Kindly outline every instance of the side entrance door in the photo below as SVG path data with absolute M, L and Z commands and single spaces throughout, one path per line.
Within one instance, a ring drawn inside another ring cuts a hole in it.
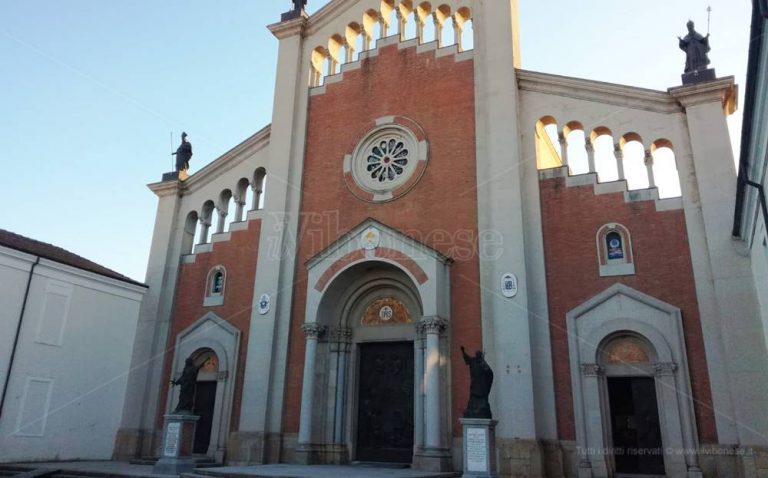
M 608 388 L 611 414 L 614 456 L 617 473 L 653 475 L 665 475 L 662 440 L 655 383 L 654 378 L 640 377 L 630 378 L 608 378 Z
M 411 463 L 414 443 L 414 345 L 410 342 L 364 344 L 360 346 L 357 437 L 357 450 L 356 459 L 360 461 L 397 463 Z

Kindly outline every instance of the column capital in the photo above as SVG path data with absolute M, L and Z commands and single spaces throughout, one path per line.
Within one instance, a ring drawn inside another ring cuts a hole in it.
M 666 362 L 662 363 L 654 363 L 654 369 L 656 376 L 674 376 L 677 369 L 677 364 L 673 362 Z
M 589 376 L 596 377 L 604 375 L 604 368 L 597 364 L 592 363 L 590 364 L 582 364 L 581 367 L 582 374 L 585 376 Z
M 429 317 L 425 317 L 420 320 L 418 326 L 423 334 L 440 334 L 445 331 L 448 325 L 448 321 L 438 316 L 433 316 Z
M 302 329 L 305 334 L 307 340 L 313 339 L 317 340 L 324 335 L 327 329 L 325 326 L 315 323 L 308 323 L 302 325 Z
M 332 341 L 338 343 L 348 344 L 351 343 L 353 331 L 353 329 L 349 327 L 335 327 L 331 329 L 329 334 Z

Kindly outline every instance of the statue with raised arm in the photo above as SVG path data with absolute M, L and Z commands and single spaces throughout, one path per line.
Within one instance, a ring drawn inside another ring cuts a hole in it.
M 191 143 L 187 141 L 187 133 L 183 132 L 181 136 L 182 142 L 175 153 L 172 154 L 176 156 L 176 162 L 175 167 L 177 172 L 186 171 L 189 169 L 189 162 L 193 154 L 192 149 Z
M 477 351 L 474 357 L 469 356 L 462 345 L 461 350 L 465 363 L 469 366 L 470 374 L 470 395 L 467 407 L 462 417 L 467 418 L 492 419 L 492 414 L 488 398 L 490 394 L 493 381 L 493 372 L 485 359 L 483 352 Z
M 180 387 L 179 398 L 177 406 L 173 413 L 193 413 L 194 403 L 194 399 L 196 388 L 198 373 L 203 364 L 197 367 L 191 357 L 186 359 L 184 368 L 181 375 L 175 380 L 171 380 L 171 385 Z
M 678 37 L 680 49 L 686 53 L 686 60 L 685 73 L 691 73 L 708 70 L 710 62 L 708 54 L 711 50 L 709 42 L 709 34 L 704 36 L 695 31 L 695 25 L 693 21 L 689 21 L 687 25 L 688 33 L 684 38 Z

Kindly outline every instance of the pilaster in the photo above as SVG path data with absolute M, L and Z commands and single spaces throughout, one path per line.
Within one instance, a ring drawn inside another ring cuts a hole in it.
M 736 171 L 726 119 L 736 108 L 737 89 L 731 77 L 710 82 L 671 89 L 670 93 L 685 110 L 685 119 L 690 140 L 690 151 L 681 151 L 677 159 L 682 177 L 689 175 L 695 179 L 692 190 L 688 182 L 683 181 L 683 199 L 689 236 L 714 404 L 719 441 L 724 444 L 763 445 L 768 441 L 768 417 L 761 411 L 768 407 L 768 378 L 760 370 L 768 369 L 768 357 L 762 337 L 762 329 L 749 259 L 738 253 L 731 235 L 736 188 Z
M 292 295 L 301 182 L 308 99 L 308 63 L 304 49 L 303 34 L 306 24 L 306 14 L 268 27 L 279 40 L 276 80 L 269 148 L 271 185 L 270 192 L 265 201 L 261 230 L 260 246 L 254 283 L 254 294 L 243 390 L 243 405 L 241 409 L 238 456 L 231 459 L 241 464 L 275 462 L 280 458 L 279 443 L 268 444 L 262 437 L 277 436 L 282 432 L 283 404 Z M 266 315 L 259 315 L 258 302 L 262 294 L 270 295 L 274 305 Z M 254 202 L 261 195 L 259 190 L 254 193 Z
M 519 102 L 515 67 L 519 58 L 518 49 L 517 0 L 479 2 L 475 7 L 474 14 L 475 33 L 475 70 L 478 212 L 480 236 L 480 261 L 483 347 L 491 364 L 502 368 L 506 363 L 515 368 L 515 373 L 498 373 L 491 398 L 499 423 L 496 434 L 500 437 L 535 439 L 536 435 L 530 321 L 539 320 L 528 313 L 529 288 L 526 266 L 522 169 L 523 162 L 518 121 Z M 504 298 L 498 289 L 502 276 L 510 271 L 519 277 L 519 294 L 513 299 Z M 505 395 L 504 405 L 498 402 L 502 389 Z
M 132 355 L 121 425 L 116 437 L 113 458 L 126 459 L 153 454 L 156 438 L 155 422 L 158 412 L 164 353 L 170 328 L 171 315 L 180 259 L 180 247 L 185 224 L 179 217 L 184 182 L 174 180 L 149 185 L 150 189 L 159 197 L 145 283 L 149 286 L 141 306 Z

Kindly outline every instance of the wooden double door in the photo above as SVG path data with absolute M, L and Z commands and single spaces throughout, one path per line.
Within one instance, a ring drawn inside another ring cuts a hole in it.
M 361 344 L 360 355 L 358 390 L 357 443 L 356 460 L 366 462 L 411 463 L 413 454 L 414 438 L 414 347 L 412 342 Z

